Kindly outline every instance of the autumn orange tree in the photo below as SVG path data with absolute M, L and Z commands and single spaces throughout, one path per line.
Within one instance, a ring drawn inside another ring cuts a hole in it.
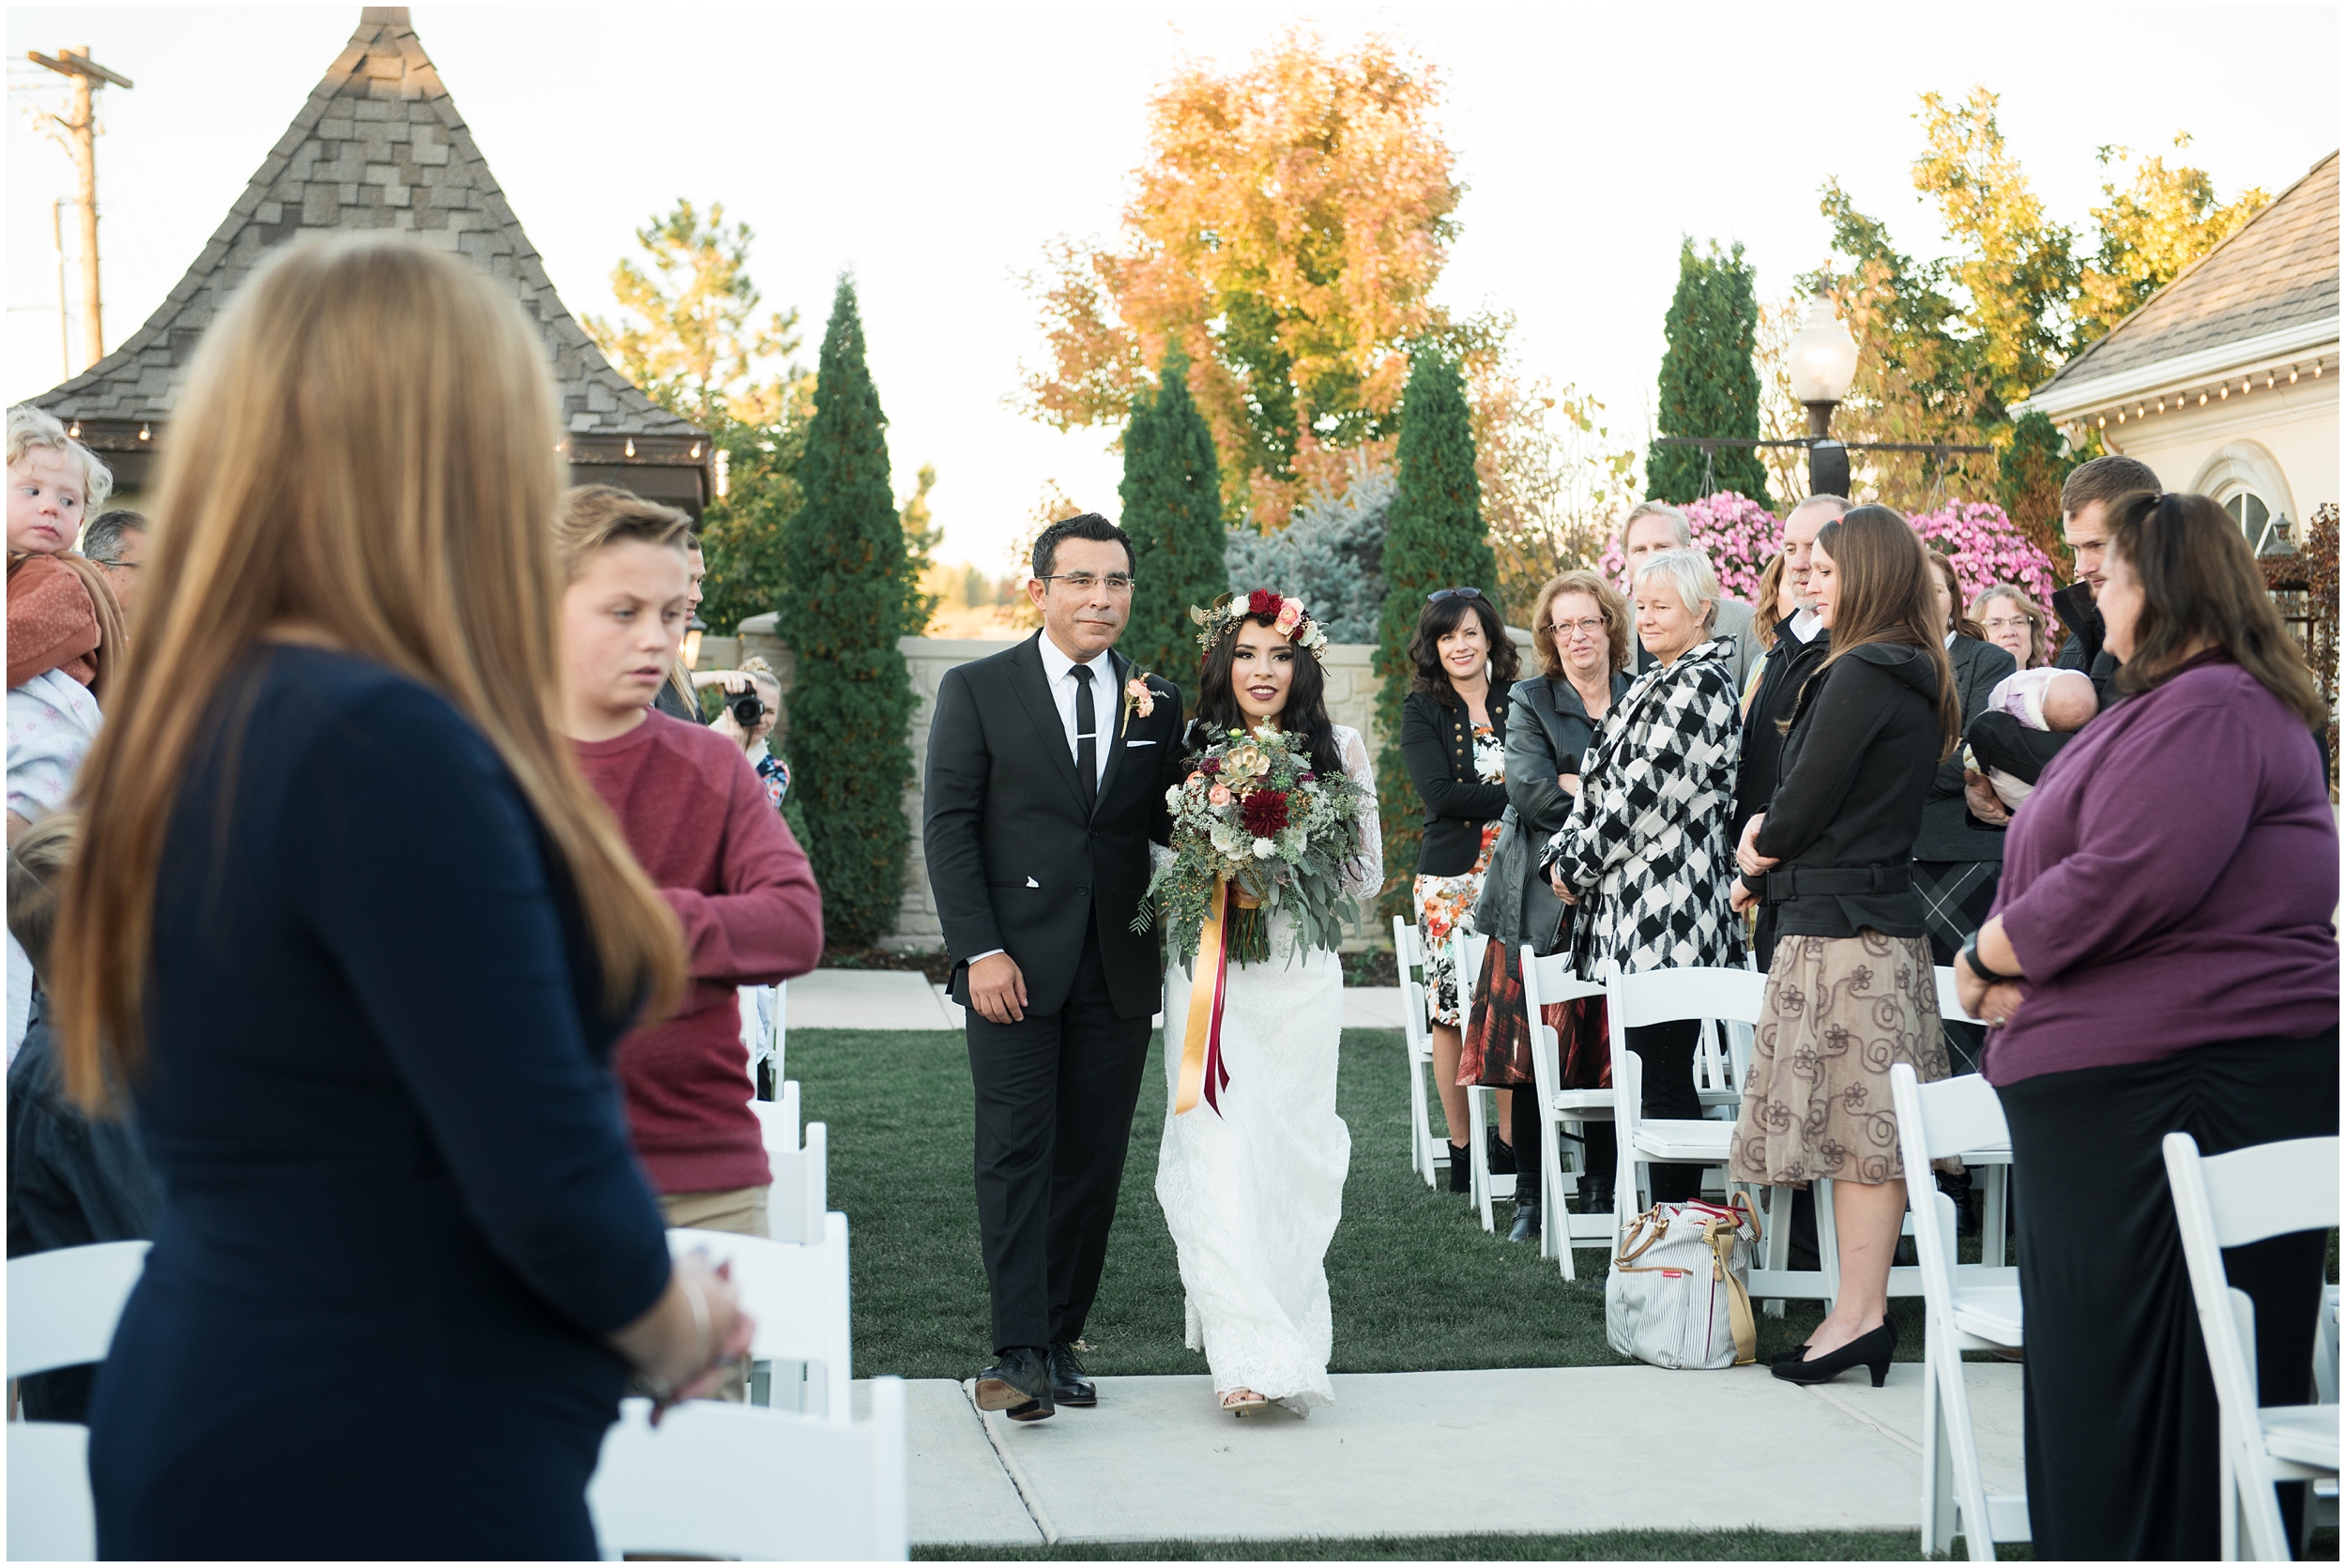
M 1228 512 L 1277 526 L 1302 494 L 1331 480 L 1340 489 L 1343 450 L 1391 442 L 1411 343 L 1433 341 L 1470 364 L 1495 330 L 1487 322 L 1454 322 L 1429 297 L 1457 231 L 1454 214 L 1463 192 L 1436 119 L 1440 82 L 1433 68 L 1388 40 L 1372 37 L 1347 53 L 1333 51 L 1310 31 L 1295 30 L 1234 72 L 1191 64 L 1160 88 L 1150 104 L 1149 160 L 1136 172 L 1119 234 L 1106 245 L 1059 241 L 1027 282 L 1039 306 L 1046 356 L 1023 380 L 1030 413 L 1059 429 L 1120 425 L 1172 345 L 1189 356 L 1191 393 L 1213 433 Z
M 1836 179 L 1825 185 L 1820 207 L 1833 227 L 1835 260 L 1800 282 L 1802 298 L 1762 314 L 1763 433 L 1777 438 L 1800 434 L 1805 423 L 1790 399 L 1780 353 L 1810 291 L 1827 292 L 1862 347 L 1855 381 L 1834 421 L 1842 440 L 2008 445 L 2013 430 L 2004 411 L 2264 206 L 2266 194 L 2252 187 L 2223 202 L 2205 171 L 2114 147 L 2100 148 L 2103 201 L 2091 210 L 2092 231 L 2085 236 L 2049 214 L 2000 130 L 1997 94 L 1977 86 L 1960 99 L 1925 93 L 1916 111 L 1924 145 L 1912 167 L 1912 184 L 1937 209 L 1951 253 L 1927 259 L 1901 251 L 1883 221 L 1860 210 Z M 1999 486 L 1999 456 L 1958 458 L 1942 467 L 1926 455 L 1874 453 L 1860 463 L 1860 480 L 1884 501 L 1911 510 L 1930 505 L 1941 493 L 1986 496 Z M 2049 520 L 2032 516 L 2027 525 L 2042 535 Z

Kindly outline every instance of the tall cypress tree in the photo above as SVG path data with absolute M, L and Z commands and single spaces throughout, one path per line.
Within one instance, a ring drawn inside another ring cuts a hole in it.
M 1446 587 L 1474 586 L 1497 605 L 1497 564 L 1483 524 L 1470 410 L 1457 365 L 1433 349 L 1424 349 L 1414 358 L 1403 399 L 1397 451 L 1398 482 L 1382 556 L 1386 593 L 1380 613 L 1375 669 L 1379 681 L 1377 717 L 1381 738 L 1377 765 L 1388 888 L 1379 914 L 1403 911 L 1418 854 L 1424 804 L 1411 784 L 1397 744 L 1400 710 L 1414 670 L 1409 647 L 1428 594 Z
M 784 530 L 787 574 L 777 602 L 779 633 L 793 650 L 797 666 L 789 709 L 795 798 L 800 798 L 811 835 L 808 849 L 822 891 L 827 936 L 836 944 L 870 944 L 892 930 L 902 898 L 908 836 L 903 794 L 912 779 L 907 730 L 915 706 L 907 667 L 897 644 L 910 593 L 905 532 L 891 489 L 883 412 L 866 365 L 864 338 L 853 283 L 842 277 L 821 349 L 812 420 L 796 474 L 802 500 Z
M 1659 373 L 1657 422 L 1661 435 L 1758 439 L 1760 384 L 1753 358 L 1758 316 L 1751 267 L 1744 262 L 1740 241 L 1724 255 L 1713 241 L 1708 255 L 1699 255 L 1690 238 L 1683 240 L 1679 281 L 1666 320 L 1667 349 Z M 1752 449 L 1718 449 L 1708 465 L 1700 449 L 1654 446 L 1648 450 L 1648 495 L 1681 505 L 1724 490 L 1766 503 L 1767 472 Z
M 1195 705 L 1197 660 L 1189 607 L 1209 604 L 1227 589 L 1219 471 L 1212 434 L 1188 392 L 1188 357 L 1176 345 L 1166 355 L 1154 398 L 1135 397 L 1124 439 L 1124 473 L 1120 486 L 1123 527 L 1133 540 L 1136 582 L 1130 625 L 1119 647 L 1138 664 L 1182 686 L 1188 702 Z

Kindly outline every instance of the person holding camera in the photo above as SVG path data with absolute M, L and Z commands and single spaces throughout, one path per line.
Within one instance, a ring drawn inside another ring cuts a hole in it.
M 581 766 L 684 930 L 692 984 L 683 1004 L 664 1021 L 630 1031 L 615 1055 L 634 1142 L 671 1225 L 767 1235 L 766 1196 L 770 1179 L 740 1038 L 736 987 L 785 982 L 814 969 L 823 948 L 820 896 L 808 862 L 735 741 L 652 709 L 651 695 L 669 677 L 670 653 L 689 607 L 684 514 L 609 486 L 569 491 L 556 526 L 556 554 L 567 582 L 561 607 L 564 725 Z
M 695 686 L 719 685 L 726 694 L 724 704 L 708 726 L 741 747 L 778 812 L 783 809 L 791 778 L 786 763 L 772 754 L 768 743 L 780 713 L 781 693 L 778 676 L 764 657 L 754 655 L 741 662 L 739 669 L 694 675 Z

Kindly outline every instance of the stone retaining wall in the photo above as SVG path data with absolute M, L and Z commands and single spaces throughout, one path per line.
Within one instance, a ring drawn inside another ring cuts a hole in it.
M 918 777 L 925 765 L 929 730 L 939 685 L 951 668 L 1009 649 L 1020 639 L 940 639 L 907 637 L 900 639 L 917 704 L 907 739 L 915 764 L 915 784 L 906 793 L 905 807 L 911 830 L 905 891 L 895 929 L 885 944 L 901 950 L 919 951 L 942 947 L 942 936 L 929 886 L 922 843 L 922 795 Z M 1372 669 L 1373 646 L 1331 644 L 1326 650 L 1326 701 L 1333 721 L 1360 730 L 1366 738 L 1373 756 L 1379 742 L 1373 718 L 1379 683 Z M 787 708 L 794 669 L 790 655 L 775 635 L 773 614 L 744 619 L 739 630 L 739 657 L 761 653 L 781 674 L 785 708 L 775 726 L 774 751 L 787 757 Z M 706 656 L 720 639 L 707 639 L 701 666 L 711 669 L 726 667 Z M 1518 645 L 1528 644 L 1528 634 L 1512 629 Z

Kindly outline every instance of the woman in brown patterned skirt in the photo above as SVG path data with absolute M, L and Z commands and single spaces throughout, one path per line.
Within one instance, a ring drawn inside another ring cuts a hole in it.
M 1832 635 L 1832 655 L 1799 694 L 1785 743 L 1780 782 L 1766 812 L 1748 824 L 1739 852 L 1738 910 L 1764 900 L 1780 932 L 1734 1141 L 1730 1180 L 1798 1187 L 1818 1177 L 1832 1178 L 1841 1286 L 1833 1310 L 1804 1346 L 1775 1362 L 1777 1378 L 1819 1383 L 1863 1363 L 1880 1387 L 1896 1347 L 1896 1330 L 1887 1317 L 1887 1281 L 1906 1201 L 1887 1073 L 1904 1061 L 1926 1082 L 1949 1074 L 1924 914 L 1911 863 L 1934 773 L 1958 742 L 1960 721 L 1925 545 L 1896 510 L 1868 505 L 1825 525 L 1817 537 L 1810 586 L 1819 617 Z

